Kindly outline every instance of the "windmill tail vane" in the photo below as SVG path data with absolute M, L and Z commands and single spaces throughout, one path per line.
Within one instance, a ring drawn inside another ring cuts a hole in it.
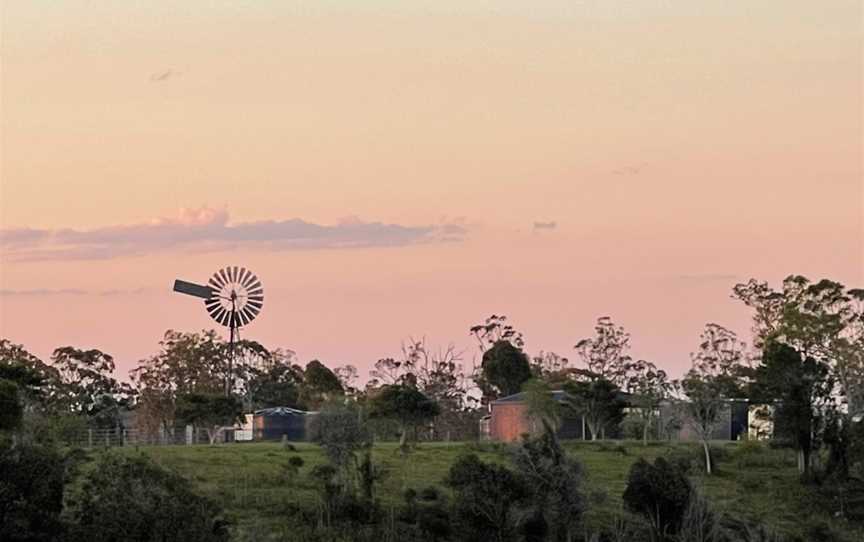
M 263 306 L 263 285 L 255 274 L 245 268 L 234 266 L 221 269 L 212 275 L 207 284 L 203 285 L 181 280 L 175 280 L 173 291 L 203 299 L 206 310 L 213 320 L 224 326 L 229 328 L 229 376 L 226 380 L 226 394 L 230 394 L 232 387 L 231 377 L 233 369 L 234 344 L 240 328 L 247 325 L 257 317 Z

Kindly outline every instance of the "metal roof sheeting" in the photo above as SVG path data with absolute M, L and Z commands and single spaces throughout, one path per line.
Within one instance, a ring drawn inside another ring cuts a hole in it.
M 518 403 L 525 402 L 527 398 L 526 392 L 520 392 L 491 402 L 492 404 L 511 403 Z M 563 402 L 569 400 L 571 396 L 562 390 L 554 390 L 549 392 L 553 399 L 557 402 Z
M 270 408 L 255 411 L 253 415 L 258 416 L 271 417 L 306 416 L 312 414 L 317 414 L 317 412 L 300 410 L 288 407 L 274 407 Z

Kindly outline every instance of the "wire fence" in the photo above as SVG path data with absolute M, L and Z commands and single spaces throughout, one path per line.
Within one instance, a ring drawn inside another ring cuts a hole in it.
M 207 429 L 190 426 L 178 427 L 172 430 L 146 431 L 132 428 L 90 429 L 78 429 L 71 431 L 64 431 L 57 436 L 58 440 L 71 447 L 86 448 L 102 448 L 132 446 L 161 446 L 204 445 L 227 443 L 297 441 L 306 441 L 309 435 L 299 436 L 293 432 L 282 434 L 278 432 L 265 432 L 259 429 L 255 430 L 232 428 L 226 428 L 213 435 L 213 441 Z M 485 440 L 475 432 L 469 435 L 458 433 L 452 435 L 449 431 L 440 435 L 419 430 L 413 439 L 422 442 L 444 442 Z M 396 442 L 400 439 L 397 434 L 386 433 L 380 434 L 376 432 L 373 439 L 377 442 Z
M 64 443 L 72 447 L 89 448 L 120 447 L 127 446 L 192 445 L 211 444 L 210 436 L 206 429 L 187 426 L 176 428 L 172 431 L 144 431 L 131 428 L 89 429 L 64 435 L 62 439 Z M 234 431 L 221 431 L 214 442 L 229 442 L 234 441 Z

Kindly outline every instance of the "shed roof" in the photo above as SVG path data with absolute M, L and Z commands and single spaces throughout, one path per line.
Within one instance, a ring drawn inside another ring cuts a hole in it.
M 496 404 L 519 403 L 526 402 L 527 398 L 527 392 L 520 392 L 515 394 L 501 398 L 492 402 L 492 404 Z M 562 390 L 553 390 L 549 392 L 555 402 L 565 402 L 571 398 L 569 394 Z
M 294 416 L 305 416 L 311 414 L 317 414 L 317 412 L 306 411 L 288 407 L 273 407 L 255 411 L 253 415 L 257 416 L 272 417 L 279 416 L 283 417 Z
M 501 398 L 490 403 L 494 404 L 523 403 L 527 401 L 527 392 L 520 392 L 515 394 Z M 571 395 L 562 390 L 553 390 L 549 392 L 553 399 L 554 400 L 559 403 L 564 403 L 574 399 Z M 619 390 L 618 397 L 626 401 L 629 401 L 633 394 Z

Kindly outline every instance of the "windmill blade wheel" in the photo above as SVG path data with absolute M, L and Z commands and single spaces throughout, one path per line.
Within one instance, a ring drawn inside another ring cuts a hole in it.
M 233 330 L 246 326 L 255 319 L 263 307 L 263 287 L 260 280 L 250 271 L 241 267 L 234 266 L 222 268 L 214 274 L 207 283 L 214 293 L 204 303 L 209 315 L 218 323 Z

